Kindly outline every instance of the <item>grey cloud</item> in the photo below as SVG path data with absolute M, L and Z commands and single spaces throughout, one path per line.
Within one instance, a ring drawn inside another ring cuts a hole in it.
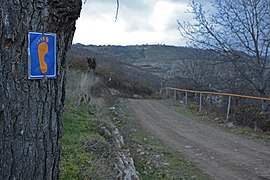
M 121 6 L 123 6 L 129 9 L 138 10 L 143 10 L 141 11 L 147 10 L 147 8 L 146 4 L 141 1 L 127 0 L 126 1 L 122 1 L 121 4 Z

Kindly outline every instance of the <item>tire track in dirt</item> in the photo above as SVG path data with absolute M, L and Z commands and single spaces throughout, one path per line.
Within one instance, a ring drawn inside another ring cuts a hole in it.
M 128 105 L 136 119 L 140 120 L 142 126 L 173 149 L 182 153 L 192 162 L 205 172 L 215 179 L 246 179 L 270 179 L 270 147 L 254 140 L 238 136 L 225 131 L 218 127 L 214 127 L 204 122 L 189 118 L 169 108 L 154 100 L 140 100 L 130 99 Z

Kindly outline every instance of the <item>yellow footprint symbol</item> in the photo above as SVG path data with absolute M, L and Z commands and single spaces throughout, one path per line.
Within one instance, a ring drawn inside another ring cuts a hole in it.
M 38 46 L 38 55 L 40 67 L 42 73 L 44 74 L 46 73 L 48 69 L 47 64 L 45 61 L 45 56 L 48 52 L 48 46 L 49 38 L 47 37 L 41 37 L 36 43 Z

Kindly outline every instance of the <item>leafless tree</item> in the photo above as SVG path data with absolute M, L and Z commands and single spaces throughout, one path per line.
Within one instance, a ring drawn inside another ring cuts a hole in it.
M 193 1 L 189 4 L 191 8 L 190 13 L 194 14 L 194 22 L 186 22 L 178 21 L 180 31 L 183 36 L 188 39 L 190 43 L 196 47 L 212 50 L 224 57 L 224 59 L 232 63 L 236 69 L 242 76 L 252 87 L 258 95 L 265 97 L 269 96 L 269 83 L 270 79 L 269 64 L 270 29 L 270 1 L 266 0 L 214 0 L 212 3 L 213 10 L 209 11 L 205 11 L 202 5 Z
M 191 88 L 200 89 L 204 89 L 204 90 L 208 89 L 211 84 L 215 78 L 216 77 L 213 72 L 214 72 L 214 66 L 210 65 L 211 64 L 206 61 L 198 60 L 184 60 L 178 65 L 180 74 L 180 76 L 189 80 L 188 82 L 188 86 Z

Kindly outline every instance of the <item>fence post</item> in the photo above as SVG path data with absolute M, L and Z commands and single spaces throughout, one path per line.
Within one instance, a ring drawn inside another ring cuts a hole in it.
M 166 100 L 168 96 L 168 89 L 166 87 L 165 98 Z
M 174 100 L 176 100 L 177 99 L 176 94 L 176 90 L 174 90 Z
M 188 93 L 189 92 L 185 91 L 185 104 L 187 108 L 188 106 Z
M 228 122 L 229 118 L 230 108 L 231 100 L 231 96 L 229 96 L 228 99 L 228 104 L 227 111 L 226 122 Z
M 261 108 L 262 112 L 265 112 L 267 108 L 267 102 L 264 100 L 262 100 L 262 107 Z
M 200 93 L 200 103 L 199 112 L 202 112 L 202 93 Z

